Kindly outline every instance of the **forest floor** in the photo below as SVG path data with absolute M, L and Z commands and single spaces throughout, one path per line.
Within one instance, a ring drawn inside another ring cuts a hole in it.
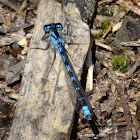
M 94 38 L 96 48 L 92 48 L 95 54 L 94 61 L 95 64 L 94 69 L 93 89 L 89 92 L 89 96 L 92 96 L 90 101 L 97 118 L 97 125 L 100 132 L 98 136 L 94 135 L 87 124 L 80 121 L 77 130 L 77 139 L 88 139 L 92 138 L 110 140 L 115 139 L 119 140 L 128 139 L 140 139 L 140 69 L 139 71 L 140 63 L 140 7 L 140 1 L 136 0 L 99 0 L 97 8 L 97 13 L 91 26 L 91 38 Z M 1 0 L 0 5 L 0 140 L 7 140 L 9 135 L 12 123 L 20 89 L 25 60 L 28 52 L 36 18 L 37 8 L 39 0 Z

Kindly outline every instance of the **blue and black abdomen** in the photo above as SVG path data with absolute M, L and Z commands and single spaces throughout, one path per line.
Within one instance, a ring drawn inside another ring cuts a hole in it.
M 76 75 L 72 73 L 74 72 L 71 64 L 67 55 L 64 51 L 63 47 L 60 49 L 63 51 L 59 51 L 61 57 L 67 70 L 73 85 L 77 93 L 78 99 L 82 107 L 82 109 L 84 113 L 84 116 L 85 114 L 87 120 L 92 120 L 92 118 L 91 113 L 87 104 L 86 105 L 86 101 L 84 97 L 80 95 L 82 94 L 80 93 L 84 90 L 81 91 L 81 88 L 83 88 L 78 86 L 78 82 L 79 82 L 76 76 L 73 75 Z

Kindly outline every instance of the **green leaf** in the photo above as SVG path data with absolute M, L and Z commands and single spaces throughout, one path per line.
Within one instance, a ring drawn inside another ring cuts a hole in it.
M 106 31 L 108 29 L 109 25 L 109 20 L 107 18 L 105 21 L 104 19 L 103 25 L 103 29 Z
M 122 13 L 125 9 L 126 8 L 122 6 L 121 8 L 120 6 L 120 10 Z
M 126 70 L 127 66 L 127 62 L 126 61 L 127 59 L 125 55 L 121 55 L 117 56 L 116 57 L 114 56 L 112 57 L 112 61 L 111 62 L 114 69 L 115 70 L 119 70 L 123 72 L 124 72 L 128 71 Z
M 113 39 L 113 37 L 111 37 L 105 40 L 106 41 L 105 44 L 109 45 L 110 41 L 111 43 Z

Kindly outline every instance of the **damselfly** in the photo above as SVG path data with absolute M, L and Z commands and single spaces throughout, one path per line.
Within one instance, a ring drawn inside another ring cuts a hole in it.
M 44 40 L 50 36 L 47 34 L 50 34 L 52 42 L 53 42 L 55 49 L 57 49 L 62 59 L 67 71 L 68 71 L 69 76 L 75 89 L 77 94 L 78 100 L 80 104 L 84 114 L 87 120 L 92 120 L 92 113 L 91 115 L 92 110 L 91 106 L 86 95 L 86 94 L 83 89 L 78 79 L 72 66 L 68 57 L 67 52 L 64 46 L 65 46 L 64 40 L 62 38 L 62 34 L 61 36 L 60 30 L 63 30 L 63 27 L 61 23 L 57 23 L 57 24 L 52 23 L 52 24 L 45 25 L 43 28 L 45 32 L 44 37 L 43 35 L 42 40 Z M 48 46 L 49 48 L 49 45 Z

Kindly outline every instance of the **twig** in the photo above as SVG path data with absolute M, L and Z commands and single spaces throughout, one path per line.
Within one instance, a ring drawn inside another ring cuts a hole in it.
M 14 100 L 12 100 L 5 96 L 0 95 L 0 100 L 7 103 L 16 103 L 16 101 Z
M 137 129 L 138 139 L 140 139 L 140 118 L 139 120 L 140 116 L 140 97 L 139 97 L 137 102 L 136 105 L 137 108 L 136 113 L 136 119 L 137 125 L 138 131 Z
M 1 2 L 13 9 L 17 12 L 18 12 L 18 8 L 13 4 L 7 0 L 0 0 Z
M 110 95 L 112 96 L 110 96 L 108 101 L 105 105 L 105 110 L 104 108 L 105 112 L 103 112 L 102 116 L 103 120 L 108 116 L 110 115 L 112 111 L 115 107 L 116 103 L 117 105 L 118 99 L 118 93 L 116 90 L 115 92 Z
M 6 34 L 8 32 L 14 32 L 20 30 L 21 28 L 26 29 L 27 28 L 31 28 L 35 25 L 31 24 L 26 24 L 22 25 L 17 26 L 19 27 L 14 26 L 10 28 L 9 27 L 7 28 L 0 28 L 0 33 L 2 33 Z
M 6 27 L 7 29 L 8 27 L 8 25 L 5 19 L 5 18 L 1 12 L 0 10 L 0 17 L 2 21 Z
M 27 0 L 24 0 L 24 1 L 21 6 L 18 12 L 18 15 L 20 15 L 23 11 L 27 5 Z
M 101 38 L 104 39 L 107 34 L 108 34 L 112 27 L 112 25 L 109 25 L 108 29 L 107 29 Z
M 115 0 L 103 0 L 99 2 L 98 1 L 98 6 L 104 3 L 108 3 L 113 1 Z
M 128 72 L 124 73 L 120 73 L 116 72 L 117 77 L 118 76 L 127 78 L 131 76 L 137 68 L 138 67 L 140 66 L 140 57 L 135 63 L 129 70 Z
M 140 11 L 138 6 L 134 6 L 131 1 L 118 0 L 116 3 L 120 5 L 125 7 L 126 9 L 131 11 L 140 16 Z
M 132 41 L 126 42 L 121 42 L 121 45 L 126 46 L 140 46 L 140 40 L 136 41 Z
M 127 101 L 128 101 L 127 98 L 125 90 L 125 86 L 124 81 L 119 79 L 116 75 L 112 68 L 113 67 L 109 67 L 108 71 L 108 75 L 111 80 L 112 78 L 112 80 L 114 83 L 116 87 L 117 91 L 120 96 L 122 104 L 122 105 L 124 112 L 126 120 L 127 128 L 128 131 L 126 132 L 130 132 L 130 130 L 135 138 L 136 136 L 136 132 L 135 127 L 134 127 L 132 122 L 131 113 L 129 109 Z
M 114 50 L 109 46 L 102 43 L 98 40 L 95 40 L 95 44 L 110 51 L 114 52 Z
M 88 52 L 87 57 L 86 64 L 88 68 L 87 80 L 86 85 L 86 91 L 89 91 L 93 89 L 93 75 L 94 65 L 92 59 L 93 52 L 92 51 L 92 47 L 90 47 Z
M 140 97 L 140 91 L 134 95 L 134 98 L 136 98 Z
M 140 118 L 139 120 L 140 116 L 140 98 L 139 96 L 137 103 L 136 104 L 137 108 L 136 113 L 136 117 L 138 132 L 137 130 L 139 140 L 140 138 Z
M 17 14 L 13 20 L 14 22 L 18 16 L 21 15 L 21 14 L 27 5 L 27 0 L 24 0 L 24 1 L 18 11 Z
M 129 71 L 124 74 L 127 76 L 129 76 L 134 73 L 134 72 L 139 65 L 140 67 L 140 57 L 135 63 L 129 70 Z

